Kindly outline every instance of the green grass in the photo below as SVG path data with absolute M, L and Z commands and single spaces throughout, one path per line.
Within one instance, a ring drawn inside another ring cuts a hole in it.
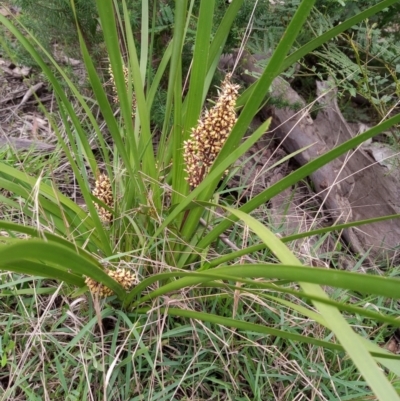
M 187 309 L 206 310 L 227 316 L 235 314 L 237 318 L 293 333 L 308 335 L 320 339 L 331 340 L 330 333 L 302 315 L 277 303 L 242 293 L 239 297 L 227 289 L 223 291 L 194 289 L 161 298 L 152 303 L 152 312 L 147 315 L 127 314 L 112 307 L 112 302 L 99 304 L 82 295 L 72 299 L 65 288 L 47 280 L 23 278 L 3 272 L 1 278 L 1 356 L 7 367 L 1 370 L 0 377 L 4 392 L 1 399 L 39 400 L 48 397 L 53 400 L 107 399 L 112 400 L 180 400 L 189 399 L 208 400 L 237 399 L 241 400 L 290 399 L 348 400 L 367 399 L 369 390 L 352 363 L 342 351 L 324 350 L 318 347 L 264 335 L 184 318 L 168 316 L 160 312 L 160 306 L 183 306 Z M 399 309 L 393 301 L 389 304 L 382 298 L 360 297 L 350 292 L 335 291 L 332 299 L 353 298 L 352 302 L 361 306 L 374 305 L 372 309 L 395 315 Z M 368 319 L 349 316 L 349 322 L 366 338 L 372 338 L 380 344 L 391 331 Z M 393 383 L 398 387 L 398 379 L 393 378 Z M 288 300 L 297 301 L 289 295 Z

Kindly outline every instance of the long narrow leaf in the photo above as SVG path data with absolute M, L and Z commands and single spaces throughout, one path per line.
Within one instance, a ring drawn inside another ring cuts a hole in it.
M 282 242 L 286 243 L 297 240 L 336 231 L 340 231 L 345 229 L 387 220 L 400 218 L 400 214 L 394 214 L 396 215 L 391 215 L 374 218 L 363 220 L 354 221 L 347 223 L 334 225 L 317 229 L 294 234 L 281 238 Z M 252 246 L 235 251 L 217 258 L 209 262 L 204 263 L 201 270 L 205 270 L 210 268 L 215 267 L 245 255 L 249 255 L 267 248 L 269 247 L 264 243 L 260 243 Z
M 74 274 L 84 275 L 92 278 L 98 282 L 101 282 L 111 289 L 122 299 L 125 297 L 125 292 L 119 284 L 108 276 L 98 265 L 91 262 L 87 259 L 72 251 L 68 248 L 56 243 L 50 243 L 34 239 L 29 240 L 23 240 L 19 243 L 7 246 L 0 247 L 0 266 L 5 269 L 9 266 L 13 265 L 17 265 L 16 262 L 21 262 L 30 260 L 43 261 L 66 271 L 71 270 Z
M 188 184 L 184 179 L 183 144 L 183 140 L 188 138 L 190 133 L 190 129 L 197 124 L 202 109 L 203 101 L 204 83 L 207 72 L 209 45 L 211 33 L 214 11 L 215 0 L 208 0 L 210 1 L 200 3 L 200 9 L 193 58 L 188 95 L 187 96 L 187 101 L 190 106 L 186 114 L 181 135 L 175 135 L 173 161 L 173 204 L 179 203 L 183 199 L 183 195 L 188 192 Z
M 126 300 L 128 302 L 132 299 L 132 295 L 139 294 L 145 288 L 157 281 L 171 277 L 178 277 L 183 276 L 184 278 L 168 283 L 146 295 L 141 298 L 139 302 L 145 302 L 165 294 L 171 292 L 184 288 L 215 280 L 239 280 L 242 278 L 253 278 L 280 279 L 288 280 L 291 282 L 305 282 L 329 286 L 357 291 L 366 294 L 374 294 L 396 299 L 400 299 L 400 293 L 398 290 L 400 283 L 400 279 L 355 273 L 346 271 L 297 265 L 279 264 L 265 264 L 244 264 L 217 268 L 203 272 L 193 272 L 177 271 L 173 273 L 163 273 L 149 277 L 138 285 L 128 296 Z M 316 296 L 323 300 L 326 296 L 311 292 L 304 295 Z M 274 241 L 274 245 L 283 248 L 277 241 Z
M 190 318 L 222 325 L 227 327 L 231 327 L 243 330 L 265 334 L 288 339 L 288 340 L 297 341 L 324 347 L 328 349 L 337 350 L 344 350 L 341 346 L 333 343 L 317 339 L 310 336 L 304 336 L 299 334 L 287 332 L 262 325 L 240 321 L 236 319 L 222 317 L 214 314 L 175 308 L 159 308 L 160 313 L 165 313 L 172 316 L 178 316 Z M 138 313 L 149 313 L 151 309 L 149 308 L 142 308 L 135 311 Z
M 76 246 L 77 245 L 63 238 L 53 234 L 46 231 L 40 231 L 28 226 L 10 222 L 7 222 L 3 220 L 0 220 L 0 228 L 4 230 L 16 232 L 26 234 L 39 239 L 45 239 L 53 243 L 57 243 L 70 249 L 76 252 L 86 258 L 92 263 L 97 263 L 95 258 L 89 253 L 85 250 Z
M 55 267 L 31 261 L 20 260 L 16 263 L 0 263 L 0 269 L 2 270 L 11 271 L 36 277 L 50 278 L 55 279 L 59 281 L 63 281 L 71 285 L 78 286 L 82 287 L 84 284 L 84 280 L 81 276 L 70 273 L 62 269 L 59 269 Z

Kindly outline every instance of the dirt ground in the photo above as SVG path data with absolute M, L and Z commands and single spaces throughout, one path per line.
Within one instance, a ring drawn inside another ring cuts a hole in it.
M 31 68 L 17 66 L 10 61 L 0 58 L 0 142 L 1 148 L 7 144 L 19 150 L 34 148 L 43 152 L 53 150 L 56 138 L 44 113 L 40 111 L 38 99 L 43 103 L 50 112 L 54 109 L 54 97 L 47 87 L 46 83 L 38 80 L 38 76 L 33 75 Z

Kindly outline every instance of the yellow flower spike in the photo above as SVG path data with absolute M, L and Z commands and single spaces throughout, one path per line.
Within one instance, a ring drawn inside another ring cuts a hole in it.
M 109 276 L 120 284 L 125 290 L 129 290 L 136 282 L 136 278 L 135 274 L 130 271 L 126 269 L 121 269 L 119 268 L 115 270 L 107 270 L 106 272 Z M 102 284 L 97 282 L 91 278 L 88 277 L 84 280 L 89 289 L 92 294 L 97 295 L 101 298 L 105 298 L 113 295 L 115 293 L 111 289 L 107 287 Z
M 92 192 L 93 195 L 105 204 L 112 209 L 114 208 L 114 202 L 111 184 L 109 178 L 104 174 L 100 174 L 96 181 L 94 190 Z M 108 223 L 112 221 L 112 213 L 107 210 L 103 207 L 94 202 L 93 202 L 95 207 L 99 214 L 101 220 Z
M 189 174 L 186 178 L 192 188 L 197 187 L 203 180 L 220 151 L 237 120 L 236 116 L 235 107 L 239 86 L 235 85 L 230 82 L 231 74 L 228 74 L 223 82 L 219 97 L 214 107 L 210 110 L 205 111 L 197 126 L 193 130 L 189 140 L 184 141 L 184 159 L 186 166 L 185 171 Z
M 113 96 L 113 101 L 115 104 L 119 104 L 119 100 L 114 77 L 112 70 L 111 64 L 109 64 L 108 73 L 109 71 L 110 76 L 110 80 L 112 88 Z M 126 88 L 128 89 L 129 81 L 129 70 L 123 63 L 123 71 L 125 83 Z M 134 94 L 133 93 L 132 106 L 132 118 L 135 116 L 137 104 L 136 103 L 136 98 Z

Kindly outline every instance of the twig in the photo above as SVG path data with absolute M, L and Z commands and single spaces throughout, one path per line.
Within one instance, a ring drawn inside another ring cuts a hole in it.
M 0 137 L 0 148 L 4 147 L 4 146 L 8 145 L 18 150 L 25 150 L 32 149 L 37 150 L 43 152 L 50 152 L 54 151 L 56 147 L 53 145 L 48 144 L 41 141 L 11 138 Z
M 43 82 L 40 82 L 35 85 L 29 88 L 28 90 L 23 97 L 21 101 L 15 109 L 14 112 L 21 108 L 28 100 L 30 97 L 40 89 L 42 88 L 44 84 Z

